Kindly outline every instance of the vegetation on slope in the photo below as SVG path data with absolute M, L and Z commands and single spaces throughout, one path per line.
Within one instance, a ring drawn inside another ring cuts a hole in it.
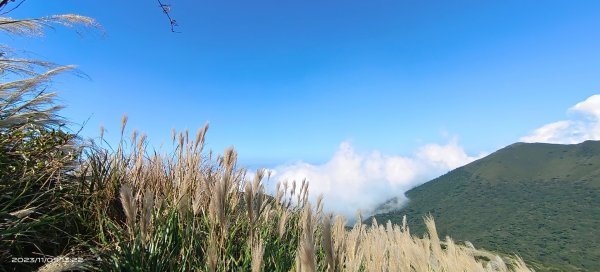
M 379 220 L 391 220 L 398 223 L 405 214 L 416 231 L 424 231 L 424 225 L 416 219 L 430 213 L 438 222 L 441 235 L 451 234 L 456 239 L 466 241 L 491 250 L 510 253 L 517 252 L 528 262 L 540 270 L 600 271 L 600 246 L 598 242 L 600 219 L 600 142 L 589 141 L 576 145 L 534 144 L 517 143 L 500 150 L 487 157 L 455 170 L 406 192 L 409 201 L 403 209 L 375 216 Z

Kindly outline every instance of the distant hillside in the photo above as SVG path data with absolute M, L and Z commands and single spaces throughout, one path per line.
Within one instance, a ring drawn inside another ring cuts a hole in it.
M 600 142 L 588 141 L 577 145 L 535 144 L 517 143 L 504 148 L 484 158 L 454 170 L 440 177 L 406 192 L 409 202 L 400 210 L 375 216 L 380 223 L 389 220 L 399 224 L 406 214 L 413 233 L 423 233 L 422 217 L 431 212 L 437 223 L 440 235 L 452 234 L 453 239 L 471 241 L 475 246 L 506 253 L 517 253 L 530 263 L 538 265 L 538 271 L 600 271 Z

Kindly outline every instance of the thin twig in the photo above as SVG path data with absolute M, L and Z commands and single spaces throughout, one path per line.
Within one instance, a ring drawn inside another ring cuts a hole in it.
M 170 5 L 161 3 L 161 0 L 157 0 L 162 10 L 167 17 L 169 21 L 171 29 L 171 32 L 178 33 L 180 33 L 174 29 L 177 25 L 178 26 L 177 22 L 170 16 Z
M 1 10 L 8 4 L 9 0 L 4 0 L 0 1 L 0 10 Z
M 9 13 L 20 7 L 26 0 L 23 0 L 16 5 L 16 6 L 9 10 L 0 14 L 0 15 L 4 15 Z

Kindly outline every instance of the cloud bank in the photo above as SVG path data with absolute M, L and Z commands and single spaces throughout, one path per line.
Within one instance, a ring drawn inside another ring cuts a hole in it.
M 325 199 L 325 210 L 343 214 L 348 218 L 353 218 L 359 208 L 365 215 L 386 200 L 398 196 L 403 196 L 405 191 L 411 188 L 472 161 L 477 158 L 468 155 L 454 138 L 444 145 L 430 144 L 422 146 L 411 156 L 388 155 L 376 150 L 364 153 L 357 152 L 349 142 L 342 142 L 337 151 L 330 160 L 323 164 L 313 164 L 302 162 L 276 167 L 272 178 L 277 181 L 294 180 L 300 181 L 305 178 L 310 182 L 309 191 L 312 199 L 322 193 Z
M 527 142 L 537 142 L 563 144 L 574 144 L 582 142 L 586 140 L 600 140 L 600 95 L 594 95 L 570 108 L 568 111 L 570 119 L 555 122 L 547 124 L 535 130 L 528 135 L 521 138 L 520 141 Z
M 271 169 L 273 173 L 272 181 L 294 180 L 299 181 L 306 179 L 310 182 L 309 190 L 312 200 L 321 193 L 325 198 L 325 210 L 343 214 L 350 219 L 354 218 L 356 211 L 360 209 L 364 214 L 368 214 L 385 201 L 393 197 L 400 197 L 397 205 L 405 204 L 404 192 L 449 171 L 483 157 L 484 153 L 474 156 L 468 155 L 456 139 L 452 139 L 445 144 L 429 144 L 422 146 L 412 155 L 406 156 L 386 154 L 376 150 L 363 153 L 357 152 L 349 142 L 342 142 L 337 151 L 330 160 L 322 164 L 313 164 L 302 162 L 279 166 Z M 524 142 L 536 142 L 566 144 L 573 144 L 582 142 L 586 140 L 600 140 L 600 95 L 594 95 L 568 109 L 569 119 L 550 123 L 532 131 L 529 135 L 519 138 Z

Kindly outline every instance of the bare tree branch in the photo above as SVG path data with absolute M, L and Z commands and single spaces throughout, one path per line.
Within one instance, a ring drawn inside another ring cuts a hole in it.
M 1 0 L 0 3 L 0 10 L 2 9 L 8 4 L 9 0 Z
M 4 15 L 9 13 L 20 7 L 26 0 L 21 0 L 16 6 L 7 11 L 0 14 L 0 15 Z M 0 10 L 3 10 L 4 6 L 1 6 L 0 4 Z M 9 1 L 7 0 L 2 1 L 6 3 Z M 15 1 L 13 0 L 12 0 L 13 2 Z
M 162 0 L 157 0 L 161 9 L 168 19 L 170 24 L 171 32 L 178 33 L 180 33 L 174 29 L 178 26 L 178 25 L 176 21 L 170 15 L 171 9 L 171 5 L 169 4 L 164 4 L 160 1 Z

